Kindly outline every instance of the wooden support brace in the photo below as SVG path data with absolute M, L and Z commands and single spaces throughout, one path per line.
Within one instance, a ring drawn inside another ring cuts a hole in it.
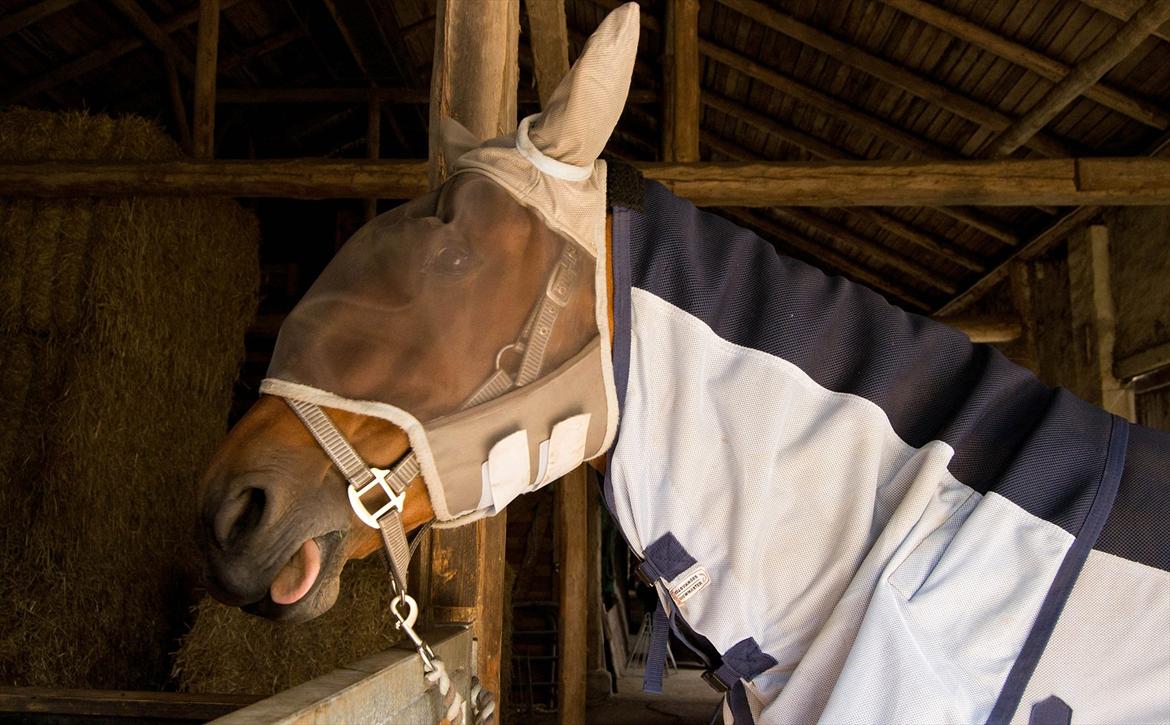
M 667 161 L 692 162 L 699 160 L 699 146 L 701 107 L 700 98 L 700 70 L 698 28 L 699 0 L 667 0 L 667 23 L 666 52 L 663 65 L 666 90 L 663 121 L 663 147 L 662 158 Z
M 369 101 L 367 116 L 367 133 L 366 137 L 367 157 L 372 160 L 380 159 L 381 117 L 381 104 L 377 99 L 372 97 Z M 368 197 L 365 202 L 365 221 L 371 221 L 377 214 L 377 197 Z
M 200 159 L 211 159 L 214 155 L 214 137 L 216 86 L 220 4 L 219 0 L 200 0 L 196 60 L 193 136 L 193 155 Z

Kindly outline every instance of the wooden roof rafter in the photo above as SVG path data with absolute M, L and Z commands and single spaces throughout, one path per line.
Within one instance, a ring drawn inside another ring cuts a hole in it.
M 718 0 L 721 4 L 782 34 L 828 55 L 839 62 L 884 81 L 947 111 L 992 131 L 1003 131 L 1015 121 L 1011 116 L 950 89 L 926 77 L 871 53 L 800 21 L 790 14 L 768 6 L 757 0 Z M 1041 154 L 1051 157 L 1064 157 L 1075 155 L 1069 143 L 1043 134 L 1039 134 L 1029 140 L 1029 146 Z
M 1072 71 L 1069 66 L 1027 46 L 1005 38 L 979 25 L 923 0 L 878 0 L 883 3 L 966 42 L 1022 67 L 1050 81 L 1059 82 Z M 1170 112 L 1104 83 L 1096 83 L 1085 88 L 1084 96 L 1104 106 L 1153 128 L 1163 130 L 1170 127 Z

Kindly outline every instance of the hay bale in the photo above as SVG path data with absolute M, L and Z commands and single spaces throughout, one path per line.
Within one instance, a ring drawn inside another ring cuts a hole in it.
M 278 624 L 249 615 L 205 597 L 199 606 L 195 625 L 183 641 L 176 659 L 175 676 L 183 691 L 269 695 L 302 683 L 392 646 L 398 639 L 390 612 L 390 599 L 387 568 L 381 556 L 375 555 L 365 559 L 348 563 L 343 573 L 337 602 L 330 610 L 315 620 L 297 625 Z
M 193 542 L 198 474 L 223 434 L 247 324 L 254 317 L 259 225 L 233 201 L 208 199 L 16 200 L 0 200 L 0 417 L 0 505 L 10 523 L 0 535 L 0 684 L 31 686 L 158 689 L 166 683 L 177 638 L 184 632 L 198 572 Z M 0 113 L 0 160 L 87 160 L 176 159 L 181 151 L 154 123 L 141 119 L 16 110 Z

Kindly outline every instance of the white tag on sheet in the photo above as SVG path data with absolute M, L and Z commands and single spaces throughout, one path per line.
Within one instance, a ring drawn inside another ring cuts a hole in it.
M 705 568 L 697 562 L 670 582 L 669 587 L 670 595 L 677 605 L 681 606 L 688 600 L 710 584 L 711 579 Z

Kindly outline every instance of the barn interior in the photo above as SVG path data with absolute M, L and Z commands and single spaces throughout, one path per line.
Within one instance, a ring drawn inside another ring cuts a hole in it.
M 0 502 L 10 511 L 0 549 L 0 670 L 0 719 L 150 716 L 162 721 L 209 719 L 381 652 L 394 644 L 380 561 L 351 564 L 338 606 L 312 624 L 283 628 L 207 600 L 190 543 L 197 476 L 223 432 L 255 402 L 282 321 L 341 245 L 367 220 L 426 189 L 436 115 L 447 112 L 487 136 L 508 132 L 539 107 L 616 0 L 4 0 L 0 21 L 0 409 L 9 424 L 0 436 Z M 1170 0 L 644 0 L 634 85 L 607 153 L 697 204 L 756 232 L 782 253 L 870 287 L 908 311 L 945 320 L 1056 385 L 1143 425 L 1170 428 Z M 471 624 L 479 677 L 502 698 L 502 721 L 590 722 L 634 679 L 645 613 L 621 538 L 608 520 L 592 474 L 583 470 L 513 503 L 504 515 L 462 530 L 427 535 L 415 581 L 432 625 Z M 679 684 L 683 706 L 646 698 L 619 701 L 629 722 L 708 722 L 713 696 Z M 684 648 L 676 646 L 682 681 L 692 673 Z

